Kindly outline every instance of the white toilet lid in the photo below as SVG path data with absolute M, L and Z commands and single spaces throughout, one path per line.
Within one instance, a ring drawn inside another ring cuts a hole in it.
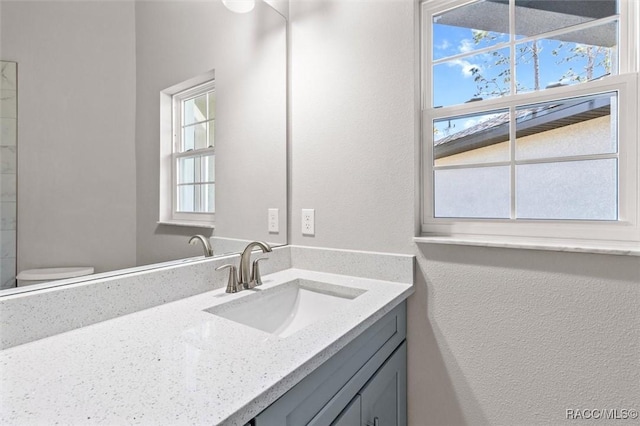
M 44 268 L 25 270 L 19 273 L 16 278 L 20 280 L 30 281 L 43 280 L 52 280 L 70 278 L 72 278 L 92 274 L 94 273 L 94 267 L 60 267 L 56 268 Z

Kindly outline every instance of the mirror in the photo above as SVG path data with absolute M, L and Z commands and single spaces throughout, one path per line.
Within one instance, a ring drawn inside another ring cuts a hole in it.
M 203 245 L 188 245 L 189 238 L 198 233 L 210 238 L 215 256 L 240 251 L 248 241 L 263 240 L 275 246 L 287 244 L 286 145 L 286 20 L 278 11 L 261 0 L 250 13 L 233 13 L 218 0 L 206 1 L 0 1 L 0 6 L 0 60 L 17 63 L 17 119 L 3 117 L 2 289 L 14 287 L 16 272 L 37 268 L 90 266 L 101 273 L 203 256 Z M 172 116 L 161 115 L 161 105 L 168 89 L 196 81 L 205 76 L 213 76 L 215 85 L 215 227 L 172 222 L 166 214 L 167 199 L 171 208 L 173 181 L 161 164 L 173 164 L 162 143 L 172 143 Z M 11 179 L 4 179 L 12 152 L 17 160 L 17 192 L 4 189 Z M 11 152 L 7 128 L 17 121 L 16 143 Z M 269 232 L 268 209 L 277 209 L 276 232 Z

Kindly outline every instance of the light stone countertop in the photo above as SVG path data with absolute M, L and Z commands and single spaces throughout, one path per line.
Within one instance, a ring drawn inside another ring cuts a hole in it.
M 635 256 L 640 256 L 640 245 L 636 242 L 604 242 L 584 240 L 580 242 L 576 241 L 570 241 L 558 239 L 543 238 L 491 237 L 486 238 L 478 237 L 460 237 L 438 236 L 426 236 L 422 237 L 414 237 L 414 242 L 421 244 L 440 244 L 470 246 L 522 249 L 566 252 L 589 253 L 612 255 Z
M 302 379 L 412 293 L 413 286 L 406 284 L 296 269 L 288 269 L 265 276 L 258 292 L 298 278 L 363 289 L 367 291 L 354 299 L 348 308 L 339 308 L 328 317 L 286 338 L 280 338 L 208 313 L 204 309 L 251 295 L 254 290 L 227 295 L 222 288 L 11 348 L 0 352 L 0 423 L 19 425 L 42 424 L 209 424 L 244 425 Z

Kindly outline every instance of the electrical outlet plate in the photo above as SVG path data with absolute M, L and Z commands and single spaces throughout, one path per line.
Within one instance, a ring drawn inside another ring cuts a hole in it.
M 276 208 L 269 208 L 268 211 L 268 232 L 273 233 L 278 233 L 279 231 L 279 210 Z
M 302 234 L 304 235 L 315 236 L 315 209 L 302 209 Z

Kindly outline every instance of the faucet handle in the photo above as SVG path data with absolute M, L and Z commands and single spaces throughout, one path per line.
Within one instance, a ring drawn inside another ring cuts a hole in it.
M 221 266 L 220 266 L 215 269 L 216 271 L 224 269 L 229 268 L 229 275 L 228 282 L 226 290 L 227 293 L 235 293 L 243 289 L 238 283 L 237 273 L 237 269 L 235 265 L 226 264 Z
M 253 261 L 253 264 L 251 282 L 256 286 L 262 285 L 261 274 L 260 276 L 259 266 L 259 262 L 263 260 L 268 260 L 268 258 L 264 257 L 263 258 L 259 258 Z

